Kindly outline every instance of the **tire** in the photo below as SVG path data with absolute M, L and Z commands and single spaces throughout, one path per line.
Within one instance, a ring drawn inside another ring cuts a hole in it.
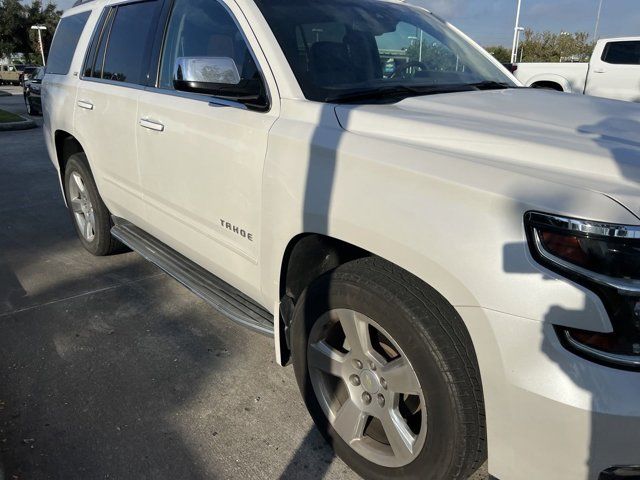
M 365 479 L 378 479 L 465 480 L 482 465 L 486 458 L 486 432 L 481 381 L 473 345 L 461 318 L 449 303 L 435 291 L 410 274 L 378 258 L 370 257 L 347 263 L 315 280 L 302 294 L 294 310 L 291 342 L 295 375 L 306 405 L 317 427 L 343 461 Z M 360 338 L 369 338 L 363 359 L 358 357 L 358 347 L 352 348 L 347 332 L 360 331 Z M 411 438 L 412 450 L 403 448 L 398 438 Z M 349 444 L 340 432 L 357 432 Z M 395 366 L 402 366 L 405 376 L 392 375 Z M 338 419 L 349 418 L 343 410 L 359 420 L 339 423 Z M 363 413 L 352 405 L 360 406 L 374 414 Z M 353 322 L 364 327 L 344 329 Z M 337 366 L 326 358 L 338 358 Z M 334 420 L 329 420 L 327 409 L 331 410 Z M 415 394 L 397 394 L 414 390 Z M 398 431 L 411 433 L 399 436 Z M 359 370 L 358 361 L 365 364 Z M 327 357 L 327 346 L 332 350 Z
M 86 157 L 84 153 L 78 153 L 71 156 L 66 163 L 64 183 L 66 200 L 72 220 L 79 238 L 85 249 L 95 256 L 106 256 L 126 251 L 126 247 L 120 242 L 111 236 L 110 230 L 113 226 L 111 215 L 99 194 Z M 86 227 L 88 223 L 90 227 Z

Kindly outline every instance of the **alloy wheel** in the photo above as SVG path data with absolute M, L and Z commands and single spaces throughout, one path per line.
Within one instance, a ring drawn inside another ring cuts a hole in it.
M 94 240 L 96 232 L 96 221 L 93 206 L 85 183 L 80 173 L 75 171 L 70 174 L 69 196 L 70 194 L 70 206 L 78 228 L 85 240 L 90 242 Z
M 310 333 L 307 355 L 310 377 L 314 392 L 327 419 L 338 435 L 359 454 L 369 461 L 387 467 L 402 467 L 414 461 L 423 448 L 427 432 L 425 399 L 416 372 L 402 350 L 388 333 L 372 319 L 358 312 L 347 309 L 335 309 L 327 312 L 316 321 Z

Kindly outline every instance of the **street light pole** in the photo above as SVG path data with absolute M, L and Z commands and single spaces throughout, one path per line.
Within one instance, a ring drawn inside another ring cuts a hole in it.
M 512 50 L 511 63 L 517 63 L 517 45 L 520 33 L 520 25 L 521 1 L 523 0 L 518 0 L 517 6 L 517 10 L 516 19 L 514 30 L 514 34 Z
M 42 25 L 35 25 L 30 28 L 33 30 L 37 30 L 38 32 L 38 36 L 40 51 L 42 59 L 42 62 L 43 66 L 46 66 L 44 53 L 42 39 L 41 34 L 42 30 L 46 30 L 47 28 L 46 26 Z
M 596 21 L 595 29 L 594 34 L 594 41 L 598 41 L 598 36 L 600 23 L 601 15 L 603 4 L 603 0 L 600 0 L 599 5 Z

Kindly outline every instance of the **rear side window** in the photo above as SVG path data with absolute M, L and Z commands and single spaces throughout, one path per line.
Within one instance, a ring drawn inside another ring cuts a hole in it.
M 77 14 L 62 18 L 56 30 L 49 54 L 46 70 L 47 73 L 64 75 L 68 74 L 75 50 L 86 23 L 90 15 L 90 11 Z
M 158 1 L 146 1 L 136 3 L 126 4 L 110 8 L 98 26 L 88 56 L 84 71 L 84 76 L 132 84 L 146 84 L 149 59 L 148 53 L 154 32 L 160 5 Z
M 603 53 L 602 61 L 610 64 L 629 65 L 640 65 L 640 41 L 625 41 L 621 42 L 612 42 L 608 43 Z

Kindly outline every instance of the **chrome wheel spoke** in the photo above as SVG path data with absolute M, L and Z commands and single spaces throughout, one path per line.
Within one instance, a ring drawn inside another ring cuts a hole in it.
M 402 460 L 412 458 L 414 454 L 414 446 L 416 441 L 416 437 L 410 429 L 400 414 L 395 410 L 387 410 L 380 418 L 386 436 L 395 456 Z
M 346 443 L 350 443 L 362 437 L 366 423 L 367 415 L 349 398 L 340 408 L 332 424 L 333 427 L 340 436 Z
M 77 188 L 78 188 L 79 192 L 84 193 L 85 191 L 85 186 L 82 178 L 78 173 L 74 172 L 72 175 L 72 179 L 75 183 Z
M 326 342 L 320 341 L 309 345 L 308 354 L 308 363 L 310 368 L 314 368 L 331 375 L 339 377 L 343 374 L 343 367 L 345 360 L 345 355 L 329 346 Z
M 380 374 L 386 381 L 389 390 L 396 393 L 412 394 L 419 395 L 420 391 L 420 387 L 416 375 L 411 366 L 403 356 L 388 363 L 380 370 Z
M 86 219 L 85 222 L 84 235 L 86 239 L 91 239 L 94 234 L 94 228 L 89 219 Z
M 79 198 L 72 198 L 70 204 L 71 202 L 71 208 L 74 213 L 82 213 L 82 200 Z
M 362 315 L 354 311 L 342 310 L 339 317 L 339 321 L 341 325 L 348 343 L 351 349 L 352 354 L 364 357 L 372 350 L 371 345 L 371 341 L 369 331 L 369 325 Z

